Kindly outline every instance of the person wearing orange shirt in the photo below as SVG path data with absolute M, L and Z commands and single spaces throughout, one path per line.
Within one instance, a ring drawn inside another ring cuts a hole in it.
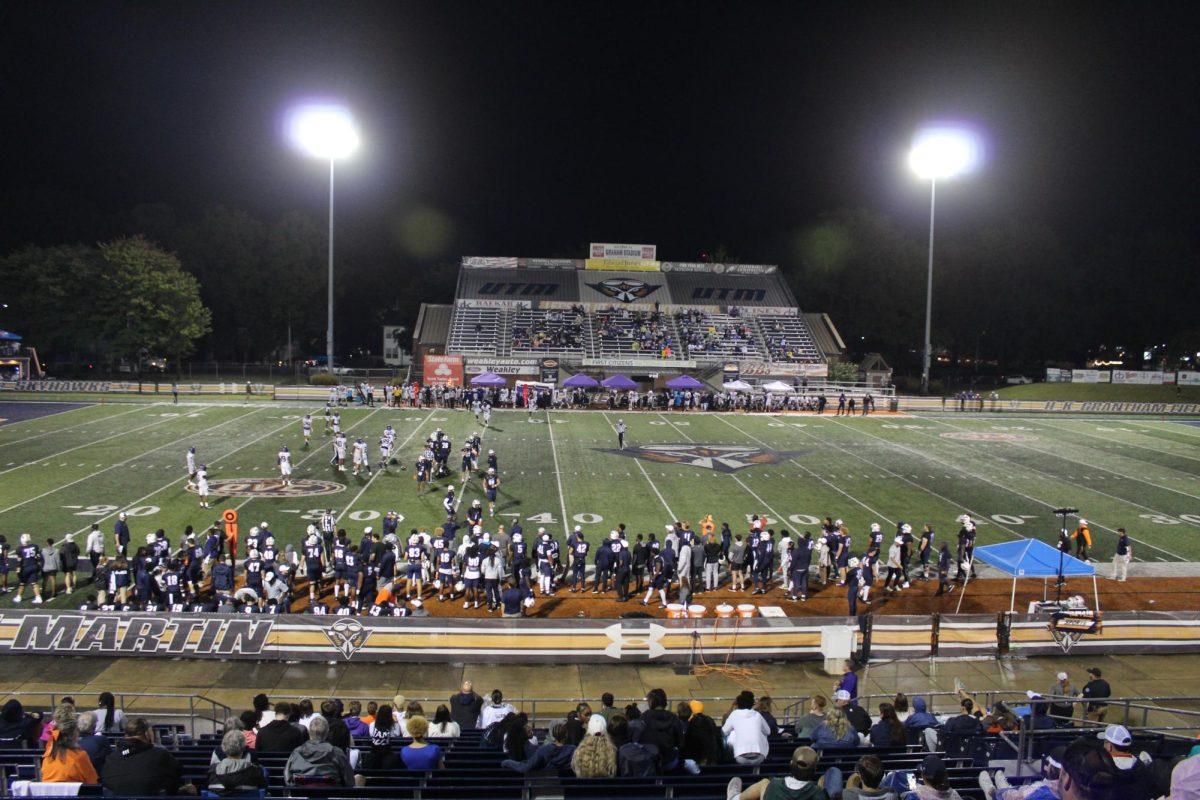
M 1088 550 L 1092 543 L 1090 532 L 1087 520 L 1080 518 L 1078 527 L 1071 537 L 1075 540 L 1076 551 L 1075 557 L 1083 561 L 1088 561 Z
M 88 753 L 78 746 L 79 729 L 75 715 L 56 715 L 56 725 L 47 742 L 42 761 L 42 782 L 74 782 L 86 784 L 99 784 L 99 779 Z

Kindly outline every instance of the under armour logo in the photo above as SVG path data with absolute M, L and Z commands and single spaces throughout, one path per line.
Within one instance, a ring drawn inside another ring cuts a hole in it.
M 607 656 L 617 659 L 622 658 L 622 652 L 627 649 L 643 651 L 649 659 L 655 659 L 667 652 L 665 646 L 659 643 L 668 631 L 658 624 L 651 624 L 643 631 L 631 630 L 628 634 L 620 623 L 605 627 L 604 632 L 613 642 L 603 650 Z
M 338 620 L 330 627 L 323 631 L 334 646 L 347 661 L 353 654 L 363 647 L 372 633 L 357 621 L 352 619 L 343 618 Z

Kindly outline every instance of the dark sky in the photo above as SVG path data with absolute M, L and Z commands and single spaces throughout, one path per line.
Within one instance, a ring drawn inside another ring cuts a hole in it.
M 16 0 L 0 5 L 0 75 L 5 157 L 0 244 L 7 248 L 33 237 L 91 235 L 86 212 L 115 213 L 146 202 L 167 202 L 184 215 L 216 202 L 269 219 L 290 208 L 325 214 L 326 168 L 291 151 L 278 129 L 285 108 L 305 95 L 341 96 L 358 114 L 365 142 L 357 157 L 339 168 L 339 239 L 352 257 L 399 269 L 416 255 L 581 255 L 588 240 L 658 243 L 663 259 L 688 259 L 719 243 L 747 261 L 787 261 L 793 236 L 822 212 L 842 207 L 870 207 L 920 231 L 928 212 L 927 187 L 910 176 L 903 161 L 914 129 L 929 118 L 969 119 L 987 133 L 990 159 L 981 172 L 944 189 L 939 221 L 951 234 L 1008 217 L 1046 221 L 1076 242 L 1096 234 L 1158 226 L 1193 234 L 1200 181 L 1200 48 L 1193 3 L 1075 2 L 384 2 L 103 2 Z

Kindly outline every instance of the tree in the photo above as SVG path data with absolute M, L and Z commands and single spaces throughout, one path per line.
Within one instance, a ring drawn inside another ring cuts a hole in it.
M 105 267 L 99 288 L 100 304 L 105 316 L 105 331 L 111 340 L 114 351 L 134 361 L 146 352 L 166 354 L 178 361 L 193 352 L 196 340 L 211 331 L 211 313 L 200 300 L 200 286 L 195 277 L 184 271 L 176 256 L 138 236 L 102 243 L 99 248 Z
M 98 333 L 103 326 L 104 313 L 95 301 L 95 294 L 104 266 L 98 250 L 81 245 L 67 245 L 48 248 L 26 247 L 0 259 L 0 285 L 4 286 L 9 318 L 6 326 L 23 335 L 26 343 L 36 347 L 44 360 L 50 363 L 65 361 L 77 362 L 87 356 L 104 357 L 104 342 Z

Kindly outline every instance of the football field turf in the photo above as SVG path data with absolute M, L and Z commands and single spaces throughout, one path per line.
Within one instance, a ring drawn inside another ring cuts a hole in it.
M 25 531 L 39 544 L 73 531 L 81 549 L 92 522 L 108 535 L 107 554 L 113 555 L 111 531 L 118 510 L 128 511 L 135 546 L 158 527 L 178 546 L 185 524 L 201 532 L 227 508 L 238 510 L 242 532 L 266 519 L 280 544 L 298 544 L 305 526 L 331 506 L 354 541 L 392 508 L 403 517 L 399 531 L 439 525 L 447 479 L 418 497 L 412 467 L 427 435 L 441 426 L 453 439 L 450 464 L 457 489 L 460 444 L 473 429 L 483 433 L 483 450 L 496 449 L 502 481 L 497 514 L 486 527 L 519 519 L 527 532 L 543 526 L 559 537 L 578 523 L 593 543 L 623 521 L 631 534 L 656 532 L 674 518 L 697 524 L 706 513 L 744 533 L 749 514 L 767 515 L 775 529 L 815 532 L 824 516 L 844 519 L 859 549 L 869 524 L 933 523 L 939 541 L 954 538 L 962 512 L 977 518 L 981 545 L 1028 536 L 1054 542 L 1059 525 L 1052 509 L 1075 505 L 1092 524 L 1095 559 L 1111 559 L 1118 526 L 1130 530 L 1137 561 L 1200 561 L 1200 426 L 1183 421 L 1097 417 L 944 415 L 852 417 L 634 413 L 497 411 L 487 430 L 469 412 L 434 409 L 343 408 L 343 431 L 367 439 L 375 462 L 383 426 L 394 425 L 401 466 L 359 477 L 333 470 L 319 403 L 72 404 L 0 402 L 0 529 L 12 547 Z M 209 469 L 213 509 L 202 509 L 186 487 L 185 452 L 190 445 Z M 292 449 L 296 487 L 280 488 L 274 457 L 284 443 Z M 314 444 L 304 449 L 300 419 L 306 411 L 314 414 Z M 460 494 L 467 505 L 484 494 L 477 474 Z M 627 449 L 619 452 L 613 427 L 620 416 L 628 424 Z

